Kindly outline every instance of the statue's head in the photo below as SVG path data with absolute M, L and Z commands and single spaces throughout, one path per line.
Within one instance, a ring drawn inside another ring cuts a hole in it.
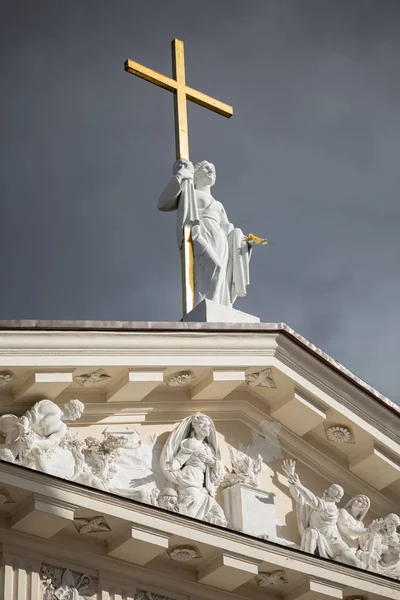
M 344 490 L 341 486 L 337 484 L 332 484 L 324 493 L 324 498 L 325 500 L 337 503 L 341 500 L 344 494 Z
M 393 535 L 397 530 L 397 529 L 400 525 L 400 518 L 397 514 L 391 513 L 384 518 L 383 523 L 384 528 L 389 536 Z
M 211 186 L 215 184 L 216 178 L 216 171 L 215 166 L 211 163 L 207 161 L 201 161 L 194 166 L 194 184 L 195 188 L 204 186 L 206 185 Z
M 165 509 L 169 510 L 173 510 L 176 505 L 178 501 L 178 493 L 174 489 L 170 488 L 166 488 L 161 491 L 158 497 L 158 503 L 159 507 Z
M 82 402 L 77 399 L 72 399 L 66 403 L 64 407 L 63 413 L 63 417 L 65 420 L 74 421 L 80 418 L 84 410 L 85 406 Z
M 357 495 L 350 500 L 345 506 L 345 507 L 355 518 L 359 520 L 363 520 L 370 507 L 370 500 L 367 496 L 363 495 Z
M 212 427 L 210 418 L 208 416 L 201 413 L 197 413 L 193 418 L 192 423 L 192 435 L 199 434 L 205 437 L 209 436 L 211 432 L 211 427 Z

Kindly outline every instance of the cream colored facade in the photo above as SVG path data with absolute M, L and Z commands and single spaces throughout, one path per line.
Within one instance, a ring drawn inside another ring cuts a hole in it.
M 227 478 L 240 475 L 231 467 L 234 452 L 259 445 L 264 461 L 255 485 L 239 482 L 236 497 L 262 497 L 258 535 L 266 534 L 268 519 L 277 519 L 277 539 L 265 539 L 226 527 L 221 527 L 135 500 L 5 461 L 0 462 L 0 537 L 2 556 L 0 598 L 7 600 L 74 600 L 92 598 L 99 600 L 157 600 L 161 597 L 176 600 L 233 600 L 237 598 L 299 600 L 335 599 L 400 600 L 400 580 L 305 553 L 294 546 L 301 544 L 295 506 L 282 465 L 284 459 L 295 459 L 301 482 L 318 496 L 334 482 L 344 487 L 343 505 L 351 498 L 363 494 L 372 501 L 366 523 L 400 511 L 400 441 L 398 408 L 283 324 L 224 325 L 196 323 L 0 322 L 0 413 L 21 416 L 37 402 L 46 398 L 61 406 L 75 397 L 86 405 L 82 417 L 66 424 L 71 435 L 101 439 L 104 431 L 133 431 L 144 445 L 150 439 L 162 445 L 179 422 L 199 411 L 209 416 L 216 428 Z M 217 500 L 227 515 L 231 486 L 219 486 Z M 235 520 L 251 522 L 251 504 L 241 508 L 234 504 Z M 274 518 L 268 497 L 274 498 Z M 277 542 L 278 538 L 290 541 L 288 546 Z

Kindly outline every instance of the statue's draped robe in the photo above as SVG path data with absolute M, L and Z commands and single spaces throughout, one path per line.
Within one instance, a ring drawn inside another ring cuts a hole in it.
M 379 564 L 379 572 L 387 577 L 400 578 L 400 536 L 396 531 L 391 536 L 383 535 L 381 540 L 382 544 L 381 549 L 382 554 Z
M 162 211 L 178 210 L 177 223 L 177 234 L 178 248 L 182 248 L 185 226 L 190 226 L 194 252 L 195 306 L 204 299 L 212 300 L 222 305 L 231 306 L 238 296 L 242 297 L 246 295 L 246 287 L 249 283 L 249 264 L 251 253 L 251 249 L 239 228 L 235 228 L 228 220 L 224 207 L 210 195 L 195 190 L 193 182 L 188 180 L 179 181 L 179 176 L 175 175 L 166 187 L 159 201 L 158 208 Z
M 189 441 L 191 425 L 194 415 L 183 420 L 171 433 L 162 450 L 160 458 L 160 467 L 166 479 L 177 486 L 180 500 L 189 495 L 194 499 L 187 507 L 187 515 L 223 526 L 226 526 L 226 519 L 223 511 L 215 499 L 217 488 L 222 478 L 223 468 L 220 449 L 215 427 L 213 426 L 205 444 L 199 441 L 198 444 L 204 453 L 215 458 L 215 463 L 211 466 L 198 456 L 198 450 L 189 448 Z
M 356 555 L 366 569 L 371 570 L 378 571 L 378 563 L 380 558 L 381 546 L 381 535 L 370 531 L 365 528 L 363 523 L 363 519 L 369 508 L 364 510 L 362 514 L 356 519 L 347 508 L 339 509 L 338 524 L 339 531 L 344 541 L 352 552 Z
M 306 502 L 295 486 L 289 485 L 290 491 L 296 502 L 298 527 L 301 535 L 301 542 L 300 549 L 307 552 L 306 542 L 308 530 L 313 530 L 317 536 L 317 547 L 319 555 L 325 558 L 337 559 L 349 549 L 340 534 L 337 526 L 338 516 L 338 508 L 334 504 L 316 496 L 307 489 L 307 493 L 312 501 L 313 506 Z

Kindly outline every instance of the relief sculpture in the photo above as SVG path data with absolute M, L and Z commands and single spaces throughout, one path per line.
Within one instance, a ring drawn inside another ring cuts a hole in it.
M 258 478 L 264 460 L 271 457 L 265 455 L 265 437 L 237 450 L 230 446 L 233 473 L 224 470 L 218 436 L 213 420 L 205 414 L 197 413 L 186 418 L 176 425 L 163 445 L 157 442 L 157 435 L 152 435 L 147 443 L 142 442 L 136 430 L 105 430 L 102 440 L 91 436 L 85 438 L 71 434 L 65 422 L 79 420 L 84 410 L 84 403 L 72 398 L 62 409 L 50 399 L 37 402 L 21 417 L 10 414 L 0 416 L 0 433 L 4 441 L 0 445 L 0 459 L 153 505 L 166 510 L 198 519 L 224 527 L 228 525 L 226 516 L 216 497 L 219 488 L 238 483 L 250 488 L 258 485 Z M 370 499 L 361 493 L 340 507 L 345 491 L 339 484 L 333 484 L 319 497 L 301 483 L 294 460 L 284 460 L 283 469 L 288 478 L 289 490 L 295 501 L 301 550 L 400 580 L 400 517 L 393 513 L 366 525 L 365 520 L 370 508 Z M 275 536 L 274 541 L 288 546 L 287 540 Z
M 5 444 L 0 446 L 0 458 L 12 462 L 17 462 L 22 465 L 40 470 L 48 473 L 48 460 L 52 452 L 57 448 L 67 432 L 65 421 L 74 421 L 80 418 L 84 409 L 84 404 L 76 399 L 72 399 L 65 405 L 63 410 L 52 401 L 45 399 L 38 402 L 20 418 L 11 414 L 7 414 L 0 417 L 0 433 L 5 437 Z
M 400 536 L 397 532 L 400 522 L 400 517 L 392 513 L 381 519 L 373 520 L 367 528 L 364 524 L 364 519 L 370 507 L 370 499 L 364 495 L 357 495 L 341 508 L 337 507 L 344 495 L 344 489 L 338 484 L 331 485 L 320 498 L 300 483 L 299 477 L 295 470 L 295 460 L 284 460 L 283 469 L 288 478 L 289 489 L 296 503 L 298 527 L 301 538 L 301 550 L 391 577 L 400 579 Z
M 215 499 L 216 491 L 224 476 L 219 444 L 214 424 L 208 416 L 198 413 L 183 420 L 171 433 L 161 453 L 160 464 L 166 479 L 177 486 L 179 501 L 185 503 L 189 499 L 186 507 L 187 515 L 223 526 L 226 526 L 227 522 L 223 511 Z

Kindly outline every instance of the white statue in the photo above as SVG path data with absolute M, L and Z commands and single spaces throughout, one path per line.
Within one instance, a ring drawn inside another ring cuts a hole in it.
M 381 527 L 382 520 L 376 520 L 371 523 L 369 527 L 365 527 L 363 521 L 370 507 L 370 499 L 366 496 L 361 494 L 356 496 L 347 502 L 345 506 L 339 509 L 338 522 L 338 528 L 343 539 L 349 548 L 361 562 L 364 568 L 371 571 L 378 571 L 378 562 L 380 558 L 381 549 L 380 537 L 378 533 Z
M 174 512 L 187 515 L 188 513 L 188 506 L 193 503 L 194 500 L 192 496 L 182 496 L 180 500 L 177 491 L 171 488 L 164 488 L 159 494 L 157 500 L 157 505 L 161 508 Z
M 223 468 L 217 435 L 214 424 L 209 417 L 200 413 L 198 413 L 185 419 L 173 430 L 163 448 L 160 459 L 161 470 L 166 478 L 177 486 L 178 492 L 178 504 L 185 505 L 186 515 L 224 526 L 228 523 L 222 509 L 215 499 L 216 491 L 223 477 Z M 191 497 L 191 502 L 187 505 L 187 497 Z
M 357 495 L 348 502 L 344 507 L 339 509 L 338 520 L 338 527 L 342 537 L 350 549 L 351 549 L 356 553 L 359 547 L 359 543 L 360 537 L 368 531 L 364 525 L 363 521 L 370 507 L 370 501 L 368 497 L 364 495 Z
M 10 414 L 0 416 L 0 432 L 5 438 L 5 443 L 0 446 L 0 457 L 11 462 L 16 462 L 22 465 L 47 472 L 47 458 L 51 452 L 57 448 L 67 432 L 67 426 L 63 421 L 74 421 L 80 418 L 84 409 L 84 404 L 76 399 L 72 399 L 65 405 L 63 410 L 56 404 L 50 400 L 45 399 L 38 402 L 21 417 Z
M 160 211 L 178 211 L 177 228 L 178 247 L 182 248 L 184 227 L 190 226 L 194 250 L 194 269 L 195 291 L 194 306 L 206 298 L 231 308 L 237 297 L 246 296 L 246 288 L 249 284 L 249 264 L 253 243 L 269 243 L 251 235 L 247 238 L 240 229 L 234 227 L 229 221 L 223 205 L 213 198 L 210 191 L 216 180 L 215 166 L 205 160 L 193 166 L 190 161 L 182 159 L 175 162 L 173 169 L 173 177 L 161 195 L 158 205 Z
M 382 520 L 380 532 L 381 536 L 381 555 L 378 567 L 379 572 L 384 575 L 390 577 L 400 579 L 400 536 L 397 532 L 397 529 L 400 525 L 400 518 L 398 515 L 391 513 Z
M 361 562 L 346 544 L 341 535 L 338 528 L 338 509 L 337 504 L 342 498 L 344 494 L 343 488 L 337 484 L 331 485 L 323 494 L 322 499 L 316 496 L 302 484 L 295 470 L 295 461 L 286 459 L 283 463 L 283 469 L 288 478 L 290 491 L 296 502 L 299 531 L 301 535 L 301 549 L 314 555 L 317 551 L 320 556 L 337 560 L 346 564 L 358 567 L 363 567 Z

